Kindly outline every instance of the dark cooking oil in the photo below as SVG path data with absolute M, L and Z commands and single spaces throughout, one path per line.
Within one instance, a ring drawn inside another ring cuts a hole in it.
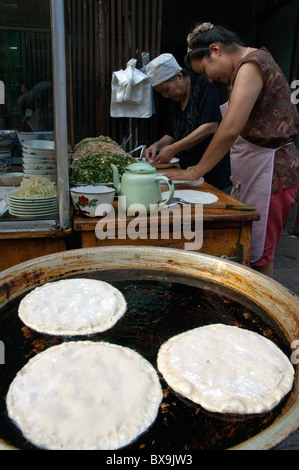
M 7 415 L 5 397 L 10 384 L 18 371 L 27 363 L 30 358 L 47 348 L 64 342 L 80 340 L 105 341 L 132 348 L 139 353 L 156 368 L 157 353 L 161 345 L 171 337 L 187 330 L 214 323 L 220 323 L 249 329 L 265 336 L 276 344 L 290 357 L 291 352 L 282 332 L 272 319 L 258 307 L 249 304 L 242 298 L 221 287 L 221 293 L 218 287 L 200 280 L 174 274 L 142 272 L 128 270 L 128 271 L 91 273 L 72 276 L 99 279 L 110 283 L 122 292 L 127 302 L 127 310 L 124 316 L 110 329 L 105 332 L 87 336 L 69 337 L 54 336 L 38 333 L 25 326 L 18 318 L 17 311 L 20 298 L 12 302 L 0 312 L 0 338 L 5 346 L 5 365 L 0 365 L 0 438 L 8 443 L 21 449 L 35 449 L 23 437 L 21 433 L 11 422 Z M 149 430 L 126 449 L 132 450 L 159 451 L 207 450 L 226 449 L 243 442 L 266 428 L 280 415 L 287 399 L 286 397 L 274 410 L 259 416 L 254 415 L 234 416 L 206 412 L 199 406 L 173 392 L 159 374 L 164 394 L 164 398 L 157 418 Z M 56 416 L 57 426 L 59 426 L 59 416 Z

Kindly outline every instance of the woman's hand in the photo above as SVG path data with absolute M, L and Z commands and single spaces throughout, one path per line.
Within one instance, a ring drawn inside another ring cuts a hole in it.
M 174 143 L 174 139 L 170 136 L 166 134 L 158 141 L 154 143 L 146 149 L 145 156 L 145 160 L 155 164 L 169 162 L 174 155 L 174 151 L 172 148 L 172 152 L 171 157 L 169 153 L 171 145 Z
M 172 171 L 165 173 L 165 177 L 166 176 L 173 181 L 196 181 L 200 179 L 200 175 L 198 175 L 196 170 L 197 170 L 196 166 L 194 166 L 186 169 L 187 170 L 182 170 Z
M 153 162 L 155 158 L 158 151 L 158 146 L 156 144 L 152 144 L 151 146 L 146 149 L 145 154 L 145 160 L 148 161 Z
M 153 163 L 156 164 L 167 163 L 172 159 L 175 154 L 175 153 L 171 145 L 166 145 L 168 146 L 163 147 L 155 157 L 153 160 Z

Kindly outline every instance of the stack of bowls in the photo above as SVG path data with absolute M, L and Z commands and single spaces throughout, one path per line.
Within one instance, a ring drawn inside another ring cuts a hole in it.
M 47 176 L 52 181 L 56 181 L 56 161 L 55 150 L 53 141 L 39 140 L 27 140 L 22 142 L 22 158 L 24 177 L 28 177 L 40 175 Z
M 11 171 L 11 151 L 16 134 L 16 131 L 12 130 L 1 130 L 0 133 L 0 173 L 6 173 Z
M 21 144 L 29 140 L 42 140 L 53 141 L 54 139 L 54 135 L 53 131 L 40 131 L 36 132 L 17 132 L 17 136 Z

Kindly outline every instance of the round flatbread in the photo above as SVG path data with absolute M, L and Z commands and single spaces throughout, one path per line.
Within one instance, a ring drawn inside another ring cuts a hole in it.
M 19 305 L 18 313 L 20 318 L 26 325 L 35 330 L 41 332 L 54 335 L 82 335 L 91 334 L 104 331 L 112 327 L 121 317 L 125 312 L 127 307 L 125 299 L 121 292 L 108 283 L 97 280 L 82 278 L 77 279 L 69 279 L 52 282 L 46 284 L 33 290 L 22 299 Z
M 190 190 L 175 190 L 174 197 L 176 197 L 181 198 L 184 202 L 188 203 L 199 204 L 210 204 L 215 202 L 218 201 L 218 197 L 215 195 L 211 193 L 202 191 Z M 163 192 L 163 197 L 168 197 L 169 192 L 168 191 L 164 193 Z
M 290 361 L 273 342 L 254 332 L 241 328 L 219 324 L 214 324 L 188 331 L 171 338 L 161 346 L 158 355 L 158 368 L 171 388 L 183 396 L 202 406 L 206 410 L 214 412 L 238 414 L 251 414 L 261 413 L 271 410 L 292 388 L 294 377 L 294 369 Z
M 121 448 L 131 443 L 153 423 L 156 418 L 163 395 L 158 376 L 152 365 L 140 355 L 128 348 L 103 342 L 79 341 L 66 343 L 52 347 L 32 358 L 18 373 L 9 388 L 6 401 L 9 416 L 27 439 L 39 448 L 53 450 L 109 450 Z

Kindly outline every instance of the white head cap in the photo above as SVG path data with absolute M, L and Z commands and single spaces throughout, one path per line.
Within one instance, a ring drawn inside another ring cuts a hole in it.
M 173 55 L 169 53 L 165 53 L 160 55 L 154 59 L 148 64 L 146 68 L 146 72 L 149 78 L 150 82 L 153 87 L 158 85 L 175 76 L 177 72 L 182 70 L 182 69 L 177 62 Z

